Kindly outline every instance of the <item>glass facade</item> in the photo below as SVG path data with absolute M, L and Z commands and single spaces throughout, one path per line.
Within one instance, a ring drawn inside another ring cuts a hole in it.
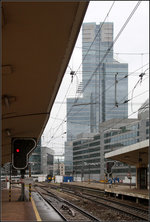
M 70 175 L 70 177 L 73 173 L 73 162 L 72 147 L 72 142 L 66 142 L 65 145 L 65 161 L 64 159 L 65 163 L 65 175 Z
M 124 118 L 128 116 L 128 105 L 127 103 L 115 106 L 116 103 L 120 103 L 122 98 L 127 99 L 126 97 L 128 94 L 128 64 L 124 63 L 120 63 L 113 58 L 113 47 L 111 47 L 113 42 L 113 23 L 106 22 L 102 26 L 102 22 L 98 25 L 95 23 L 84 23 L 82 27 L 82 88 L 80 96 L 78 99 L 70 98 L 67 99 L 67 141 L 71 141 L 75 139 L 78 134 L 87 132 L 92 133 L 99 132 L 99 124 L 110 119 L 115 118 Z M 115 76 L 117 76 L 117 82 L 115 86 Z M 65 161 L 67 161 L 67 157 L 65 157 Z
M 81 138 L 73 141 L 73 169 L 74 175 L 80 176 L 86 180 L 90 179 L 95 180 L 104 179 L 104 176 L 107 172 L 106 168 L 108 168 L 106 164 L 108 160 L 104 158 L 106 152 L 107 153 L 119 149 L 126 146 L 132 145 L 144 140 L 148 137 L 149 129 L 149 119 L 144 116 L 140 119 L 125 119 L 127 120 L 121 119 L 119 126 L 114 129 L 109 127 L 110 122 L 108 121 L 105 122 L 105 128 L 107 125 L 108 129 L 107 130 L 103 130 L 98 134 L 93 135 L 85 138 L 84 133 Z M 112 171 L 113 177 L 118 176 L 121 180 L 125 178 L 129 172 L 132 173 L 132 176 L 136 176 L 136 166 L 130 166 L 122 162 L 114 161 L 114 166 L 112 167 Z M 117 124 L 119 119 L 114 119 L 113 122 Z
M 114 150 L 122 147 L 131 145 L 136 143 L 139 142 L 139 124 L 137 123 L 132 124 L 134 125 L 128 125 L 120 128 L 120 130 L 116 132 L 113 132 L 105 133 L 103 137 L 108 139 L 104 139 L 104 149 L 108 151 L 112 151 Z
M 82 98 L 75 99 L 71 98 L 67 99 L 67 141 L 71 141 L 76 138 L 78 134 L 86 132 L 98 132 L 99 128 L 99 123 L 106 121 L 113 118 L 124 118 L 128 116 L 128 104 L 126 103 L 116 107 L 115 102 L 119 103 L 123 97 L 127 100 L 126 95 L 128 95 L 128 80 L 127 76 L 128 72 L 128 64 L 120 63 L 113 58 L 113 47 L 111 47 L 113 42 L 113 23 L 107 23 L 96 25 L 96 23 L 84 23 L 82 29 L 82 94 Z M 115 75 L 117 75 L 117 80 L 118 82 L 115 86 Z
M 128 99 L 125 97 L 128 93 L 128 80 L 127 76 L 128 72 L 128 64 L 124 63 L 120 63 L 113 58 L 113 23 L 105 22 L 107 23 L 96 25 L 96 23 L 83 23 L 82 36 L 82 74 L 83 94 L 83 98 L 86 98 L 89 102 L 93 104 L 89 110 L 91 119 L 90 124 L 91 122 L 90 132 L 98 132 L 99 127 L 99 123 L 115 118 L 124 118 L 128 116 L 128 105 L 123 103 L 117 107 L 114 103 L 120 103 L 122 98 Z M 115 75 L 117 82 L 115 85 Z
M 82 179 L 87 180 L 91 178 L 91 174 L 92 175 L 92 179 L 95 174 L 100 174 L 100 136 L 98 135 L 92 136 L 94 135 L 89 135 L 89 139 L 88 137 L 79 139 L 79 140 L 73 142 L 73 172 L 74 176 L 81 175 Z M 96 175 L 95 178 L 93 179 L 96 179 Z

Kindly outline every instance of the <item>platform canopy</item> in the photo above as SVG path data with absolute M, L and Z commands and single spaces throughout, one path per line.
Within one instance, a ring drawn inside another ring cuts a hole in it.
M 80 30 L 88 5 L 88 2 L 69 1 L 63 2 L 59 2 L 55 1 L 51 2 L 45 1 L 38 2 L 26 1 L 7 1 L 3 0 L 1 9 L 2 19 L 2 163 L 11 162 L 11 138 L 16 137 L 33 137 L 39 139 L 46 125 L 56 96 L 64 74 L 68 64 Z
M 147 167 L 149 158 L 149 140 L 145 140 L 140 142 L 139 142 L 135 144 L 121 148 L 111 152 L 105 154 L 105 158 L 118 161 L 131 165 L 138 167 Z

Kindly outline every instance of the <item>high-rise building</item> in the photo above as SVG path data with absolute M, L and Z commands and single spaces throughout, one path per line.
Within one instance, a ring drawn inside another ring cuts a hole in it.
M 82 88 L 80 96 L 78 99 L 68 98 L 67 101 L 67 141 L 71 141 L 78 134 L 84 132 L 91 132 L 91 133 L 99 131 L 99 123 L 115 118 L 124 118 L 128 116 L 128 104 L 123 102 L 127 101 L 128 89 L 128 63 L 120 63 L 114 59 L 113 52 L 113 23 L 101 23 L 97 26 L 96 23 L 84 23 L 82 29 Z
M 95 23 L 84 23 L 82 27 L 82 83 L 79 85 L 80 91 L 79 97 L 75 99 L 73 98 L 67 98 L 67 141 L 71 141 L 75 139 L 78 134 L 83 133 L 94 133 L 99 132 L 99 124 L 108 120 L 112 119 L 123 118 L 127 118 L 128 114 L 128 104 L 124 101 L 127 101 L 128 89 L 128 64 L 119 62 L 114 59 L 113 46 L 113 23 L 109 22 L 105 23 L 101 23 L 98 25 Z M 65 157 L 65 162 L 67 161 L 67 157 Z

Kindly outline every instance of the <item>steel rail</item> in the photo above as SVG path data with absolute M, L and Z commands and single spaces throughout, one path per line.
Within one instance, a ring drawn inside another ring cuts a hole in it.
M 138 210 L 146 214 L 150 213 L 149 212 L 148 210 L 139 208 L 139 207 L 134 206 L 130 204 L 124 203 L 118 200 L 110 199 L 103 197 L 101 197 L 99 198 L 110 202 L 124 206 L 130 208 L 135 209 L 133 210 Z M 95 195 L 83 193 L 83 194 L 93 197 L 98 198 L 100 197 Z
M 105 193 L 104 190 L 91 187 L 87 187 L 78 185 L 72 185 L 72 184 L 68 186 L 67 184 L 62 184 L 61 183 L 60 188 L 66 187 L 70 188 L 71 187 L 78 189 L 85 190 L 85 189 L 91 191 L 102 193 Z
M 60 187 L 56 187 L 62 189 L 63 191 L 68 193 L 68 192 L 73 194 L 74 195 L 81 197 L 79 198 L 84 198 L 93 202 L 98 203 L 96 204 L 101 204 L 107 207 L 111 208 L 115 210 L 117 210 L 125 214 L 127 214 L 136 218 L 141 219 L 145 221 L 148 221 L 148 210 L 142 209 L 139 208 L 134 206 L 128 205 L 128 204 L 113 200 L 108 199 L 100 196 L 96 196 L 91 194 L 86 193 L 85 192 L 83 196 L 83 190 L 90 191 L 98 192 L 99 194 L 104 193 L 106 193 L 101 190 L 93 188 L 89 188 L 81 186 L 71 185 L 68 186 L 67 184 L 61 184 L 61 186 Z M 91 198 L 87 197 L 88 196 L 90 196 L 97 199 L 98 197 L 99 199 L 100 200 L 95 200 Z M 76 192 L 77 190 L 81 190 L 82 194 Z M 72 193 L 75 192 L 77 193 Z M 54 187 L 53 185 L 52 187 Z M 139 215 L 140 214 L 142 215 Z M 147 215 L 144 215 L 145 214 Z
M 84 198 L 93 202 L 98 203 L 96 204 L 101 204 L 105 206 L 119 211 L 124 213 L 135 217 L 136 218 L 141 219 L 145 221 L 148 221 L 148 215 L 149 211 L 147 210 L 142 209 L 135 207 L 130 206 L 132 205 L 128 205 L 124 203 L 123 203 L 113 200 L 112 200 L 99 196 L 92 195 L 87 193 L 83 195 L 83 192 L 82 194 L 74 193 L 74 195 L 79 196 L 79 197 Z M 96 198 L 96 199 L 99 198 L 98 200 L 93 199 L 86 196 L 90 196 Z M 68 192 L 68 189 L 61 188 L 67 192 Z M 147 215 L 143 215 L 143 213 L 145 214 Z M 140 213 L 141 215 L 138 214 Z
M 52 203 L 50 200 L 43 196 L 43 195 L 40 191 L 35 188 L 36 192 L 50 205 L 58 214 L 64 221 L 68 221 L 69 222 L 61 213 Z M 40 186 L 40 188 L 41 188 L 41 187 Z M 43 189 L 43 188 L 42 187 L 42 189 Z
M 65 204 L 70 206 L 79 212 L 83 215 L 91 220 L 97 222 L 95 221 L 99 222 L 102 220 L 100 220 L 94 216 L 82 209 L 73 204 L 68 201 L 67 201 L 64 199 L 60 197 L 59 197 L 53 193 L 44 188 L 40 186 L 40 188 L 47 192 L 49 195 L 50 196 L 54 197 L 55 198 L 63 203 L 65 203 Z M 46 193 L 45 195 L 47 195 Z

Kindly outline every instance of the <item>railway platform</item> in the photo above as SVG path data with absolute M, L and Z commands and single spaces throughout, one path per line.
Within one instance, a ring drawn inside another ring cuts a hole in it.
M 114 194 L 115 196 L 119 196 L 119 194 L 122 198 L 122 199 L 127 196 L 133 198 L 135 198 L 136 202 L 138 203 L 140 199 L 142 199 L 149 200 L 149 190 L 147 189 L 138 189 L 134 187 L 126 186 L 128 187 L 117 185 L 118 184 L 114 184 L 112 187 L 112 185 L 107 187 L 106 189 L 105 187 L 105 192 L 109 193 L 110 194 Z
M 28 201 L 18 201 L 18 199 L 20 195 L 20 190 L 17 188 L 12 188 L 11 193 L 11 201 L 9 201 L 9 191 L 7 188 L 3 188 L 1 194 L 1 221 L 37 221 L 36 215 L 33 207 L 33 203 Z
M 28 201 L 28 189 L 26 186 L 25 194 L 26 192 L 26 197 L 27 201 L 18 201 L 19 197 L 20 197 L 21 191 L 18 186 L 18 188 L 14 186 L 11 191 L 11 201 L 9 201 L 9 191 L 10 190 L 5 187 L 4 186 L 2 190 L 1 213 L 1 221 L 54 221 L 63 221 L 62 219 L 56 211 L 48 204 L 46 202 L 37 192 L 34 192 L 34 189 L 32 190 L 31 201 Z

